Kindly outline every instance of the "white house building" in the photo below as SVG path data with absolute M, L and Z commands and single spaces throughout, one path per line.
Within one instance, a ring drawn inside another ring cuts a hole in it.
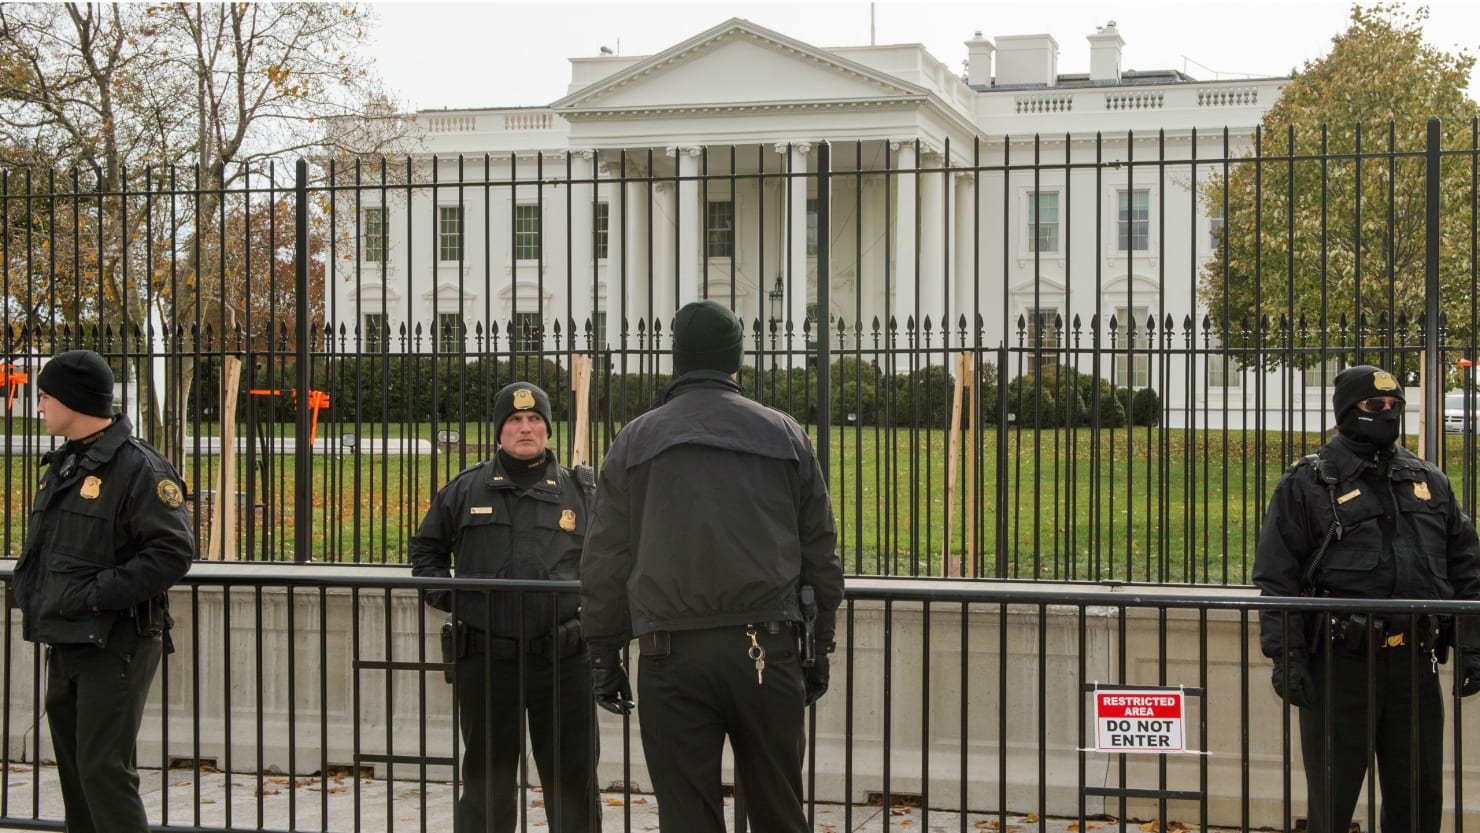
M 554 349 L 555 325 L 582 350 L 591 339 L 613 345 L 625 320 L 629 335 L 697 297 L 718 297 L 765 331 L 775 319 L 780 343 L 806 319 L 826 319 L 834 344 L 869 343 L 873 322 L 896 321 L 900 345 L 930 319 L 930 346 L 941 348 L 940 322 L 950 322 L 949 344 L 975 341 L 975 316 L 981 315 L 981 345 L 1018 344 L 1020 320 L 1028 322 L 1028 339 L 1052 340 L 1030 323 L 1117 318 L 1124 333 L 1128 321 L 1201 319 L 1194 286 L 1220 220 L 1198 197 L 1198 187 L 1249 149 L 1255 127 L 1286 79 L 1197 81 L 1177 71 L 1139 72 L 1122 69 L 1123 39 L 1113 21 L 1088 35 L 1089 74 L 1059 74 L 1059 44 L 1049 35 L 974 37 L 964 43 L 965 72 L 959 73 L 917 44 L 821 48 L 734 18 L 655 55 L 573 57 L 569 94 L 543 107 L 420 111 L 414 117 L 424 135 L 405 164 L 385 174 L 362 170 L 359 189 L 339 192 L 339 205 L 359 220 L 352 274 L 331 282 L 330 319 L 359 325 L 367 350 L 406 327 L 407 350 L 483 351 L 494 326 L 521 347 Z M 823 142 L 830 151 L 830 228 L 818 230 L 818 163 Z M 818 246 L 827 243 L 829 309 L 817 310 Z M 1121 383 L 1147 384 L 1139 359 L 1113 367 Z

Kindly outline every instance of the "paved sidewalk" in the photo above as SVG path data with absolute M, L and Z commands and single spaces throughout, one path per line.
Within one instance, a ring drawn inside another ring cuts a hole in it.
M 398 833 L 443 833 L 452 830 L 452 786 L 445 782 L 387 781 L 341 775 L 302 777 L 292 784 L 287 777 L 178 770 L 141 770 L 141 790 L 151 823 L 182 827 L 316 831 L 394 831 Z M 968 814 L 963 827 L 959 813 L 904 807 L 826 804 L 816 807 L 816 833 L 852 833 L 856 831 L 891 831 L 895 833 L 950 833 L 960 831 L 1006 833 L 1074 833 L 1079 830 L 1073 819 L 1052 818 L 1041 821 L 1035 816 L 1009 815 L 1003 830 L 996 815 Z M 62 809 L 55 766 L 12 764 L 0 796 L 0 816 L 15 822 L 60 822 Z M 658 830 L 657 804 L 650 795 L 604 794 L 603 833 Z M 548 830 L 540 791 L 530 790 L 526 816 L 520 830 Z M 1113 833 L 1123 828 L 1119 822 L 1098 816 L 1083 833 Z M 1130 831 L 1156 830 L 1128 820 L 1123 829 Z M 1166 833 L 1179 833 L 1193 829 L 1173 822 Z M 35 800 L 37 781 L 41 784 L 39 801 Z M 0 831 L 30 829 L 0 826 Z

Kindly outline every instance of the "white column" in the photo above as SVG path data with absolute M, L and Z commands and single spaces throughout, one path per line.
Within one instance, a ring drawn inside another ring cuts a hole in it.
M 858 198 L 861 215 L 861 261 L 857 266 L 857 290 L 861 296 L 862 324 L 866 345 L 872 346 L 873 318 L 879 318 L 881 332 L 888 326 L 884 311 L 887 302 L 883 295 L 884 279 L 884 263 L 883 201 L 880 197 L 880 177 L 870 176 L 863 179 L 861 192 Z
M 892 207 L 892 258 L 890 279 L 891 297 L 887 299 L 888 313 L 898 320 L 898 346 L 906 346 L 907 321 L 916 314 L 916 218 L 917 160 L 914 140 L 890 140 L 890 148 L 894 156 L 894 185 L 895 197 Z
M 674 280 L 677 266 L 674 255 L 675 233 L 675 220 L 677 216 L 676 191 L 671 182 L 659 182 L 652 185 L 653 214 L 651 272 L 653 285 L 652 306 L 647 315 L 650 324 L 654 317 L 661 320 L 665 337 L 664 344 L 667 345 L 667 335 L 672 316 L 677 307 L 674 288 Z
M 623 185 L 615 181 L 605 181 L 600 186 L 603 200 L 608 206 L 608 251 L 604 273 L 606 282 L 604 311 L 606 315 L 607 346 L 619 346 L 622 318 L 627 312 L 623 287 L 627 227 L 629 223 L 624 222 L 622 201 Z M 604 162 L 601 173 L 608 175 L 617 174 L 616 167 Z
M 634 339 L 639 318 L 648 321 L 652 315 L 648 302 L 649 288 L 654 280 L 653 270 L 650 266 L 648 238 L 650 225 L 649 214 L 651 200 L 650 185 L 644 182 L 629 182 L 625 187 L 628 195 L 627 206 L 628 215 L 624 246 L 628 276 L 626 316 L 629 324 L 629 333 Z M 637 345 L 634 340 L 630 346 Z
M 572 320 L 575 330 L 570 342 L 582 350 L 587 349 L 586 326 L 588 320 L 595 326 L 594 289 L 597 278 L 593 246 L 593 203 L 597 190 L 595 185 L 575 184 L 568 189 L 566 198 L 571 199 L 569 233 L 572 237 L 569 242 L 570 262 L 567 266 L 570 274 L 573 297 L 568 299 L 566 308 L 559 312 L 564 317 L 569 309 L 569 320 L 561 322 L 562 333 Z M 577 181 L 592 179 L 594 171 L 594 151 L 572 151 L 570 170 L 572 178 Z
M 976 239 L 973 233 L 976 214 L 974 181 L 976 174 L 969 172 L 959 172 L 954 175 L 955 198 L 952 204 L 954 219 L 953 229 L 954 267 L 951 307 L 951 324 L 953 328 L 963 314 L 967 320 L 966 343 L 970 345 L 975 328 L 976 309 L 974 305 L 975 289 L 975 279 L 974 268 Z
M 678 274 L 679 282 L 678 296 L 675 300 L 675 309 L 685 303 L 699 299 L 702 271 L 705 267 L 703 239 L 704 208 L 701 204 L 698 177 L 698 166 L 703 150 L 701 146 L 668 147 L 668 154 L 676 158 L 677 171 L 680 178 L 677 194 L 677 210 L 679 242 Z
M 803 348 L 802 325 L 806 318 L 806 309 L 810 295 L 807 274 L 808 260 L 806 246 L 807 205 L 809 178 L 808 156 L 813 148 L 810 142 L 795 142 L 776 145 L 776 151 L 786 157 L 788 170 L 792 176 L 787 179 L 785 204 L 786 250 L 782 253 L 786 267 L 783 283 L 786 289 L 785 314 L 788 320 L 782 324 L 783 337 L 788 326 L 794 338 L 791 346 L 795 349 Z
M 945 267 L 944 235 L 948 216 L 943 200 L 948 191 L 945 187 L 943 173 L 933 171 L 920 174 L 920 218 L 919 297 L 918 320 L 930 319 L 932 325 L 930 346 L 935 349 L 941 346 L 941 324 L 945 310 L 945 297 L 944 288 L 947 277 Z M 922 155 L 921 168 L 941 168 L 944 163 L 942 154 L 927 149 Z

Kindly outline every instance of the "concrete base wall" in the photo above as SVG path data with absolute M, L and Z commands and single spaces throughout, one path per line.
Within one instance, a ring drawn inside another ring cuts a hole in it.
M 816 797 L 823 801 L 864 801 L 887 790 L 893 795 L 921 795 L 935 808 L 1075 815 L 1080 809 L 1082 784 L 1132 787 L 1207 791 L 1210 824 L 1279 827 L 1286 793 L 1283 749 L 1289 743 L 1295 816 L 1303 815 L 1304 790 L 1294 712 L 1288 724 L 1268 682 L 1269 663 L 1259 655 L 1255 619 L 1236 612 L 1158 611 L 1117 606 L 1116 592 L 1105 589 L 1106 606 L 982 605 L 859 602 L 841 612 L 831 688 L 816 710 Z M 176 649 L 159 674 L 139 743 L 142 764 L 201 758 L 230 771 L 278 770 L 303 775 L 329 767 L 370 766 L 377 777 L 451 779 L 452 731 L 451 690 L 435 667 L 442 614 L 425 609 L 410 591 L 266 587 L 259 589 L 178 588 L 172 596 Z M 1160 784 L 1158 755 L 1115 756 L 1077 750 L 1094 745 L 1094 724 L 1084 683 L 1198 686 L 1205 695 L 1187 698 L 1187 754 L 1165 756 L 1166 781 Z M 20 638 L 19 614 L 12 610 L 4 708 L 11 757 L 52 759 L 51 740 L 35 700 L 45 686 L 36 652 Z M 639 738 L 640 704 L 624 735 L 623 721 L 601 711 L 602 787 L 623 781 L 622 749 L 631 748 L 630 777 L 634 789 L 649 789 Z M 1480 707 L 1464 716 L 1465 794 L 1480 795 Z M 1159 815 L 1155 802 L 1139 798 L 1126 805 L 1125 816 L 1142 819 Z M 1122 814 L 1116 799 L 1086 798 L 1086 812 Z M 1168 818 L 1197 821 L 1195 802 L 1171 802 Z M 1453 772 L 1447 772 L 1446 804 L 1454 802 Z M 386 754 L 433 763 L 385 763 Z M 1480 827 L 1480 810 L 1471 810 L 1465 825 Z M 1244 591 L 1188 590 L 1211 597 Z M 355 749 L 378 760 L 356 762 Z M 1441 669 L 1446 695 L 1451 676 Z

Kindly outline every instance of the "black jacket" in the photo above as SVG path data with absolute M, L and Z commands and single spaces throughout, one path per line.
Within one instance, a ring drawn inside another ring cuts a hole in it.
M 789 416 L 748 399 L 728 376 L 711 370 L 686 374 L 669 387 L 665 404 L 630 421 L 617 436 L 602 465 L 582 569 L 582 626 L 587 640 L 597 648 L 620 647 L 634 636 L 653 631 L 695 629 L 759 622 L 799 620 L 798 587 L 813 585 L 819 610 L 817 637 L 821 644 L 833 641 L 835 612 L 843 596 L 842 567 L 835 550 L 836 534 L 824 476 L 806 433 Z
M 1310 583 L 1321 595 L 1341 598 L 1480 599 L 1480 552 L 1473 523 L 1462 511 L 1446 477 L 1438 468 L 1399 446 L 1390 457 L 1361 457 L 1346 439 L 1337 436 L 1317 453 L 1336 483 L 1328 489 L 1313 463 L 1303 459 L 1290 466 L 1276 486 L 1258 540 L 1253 578 L 1263 595 L 1297 596 L 1307 587 L 1306 574 L 1334 519 L 1341 523 Z M 1271 610 L 1261 614 L 1261 649 L 1266 656 L 1278 657 L 1285 646 L 1281 613 Z
M 132 437 L 128 417 L 118 416 L 99 439 L 85 446 L 69 443 L 43 460 L 49 463 L 38 488 L 23 550 L 15 569 L 14 596 L 23 614 L 23 634 L 27 640 L 52 644 L 104 644 L 116 618 L 154 600 L 162 611 L 167 590 L 188 571 L 196 549 L 182 480 L 164 457 L 142 440 Z M 76 451 L 75 464 L 66 460 Z
M 449 577 L 455 574 L 463 578 L 546 580 L 573 580 L 579 577 L 582 544 L 588 525 L 587 495 L 571 471 L 559 465 L 552 452 L 547 451 L 544 475 L 527 489 L 510 480 L 498 457 L 463 470 L 435 495 L 418 531 L 410 540 L 410 557 L 414 576 Z M 550 635 L 553 624 L 576 618 L 580 599 L 574 593 L 555 594 L 531 592 L 523 594 L 523 617 L 520 616 L 520 594 L 458 591 L 456 612 L 459 620 L 496 636 L 532 639 Z M 428 593 L 428 603 L 442 610 L 452 610 L 452 600 L 446 592 Z

